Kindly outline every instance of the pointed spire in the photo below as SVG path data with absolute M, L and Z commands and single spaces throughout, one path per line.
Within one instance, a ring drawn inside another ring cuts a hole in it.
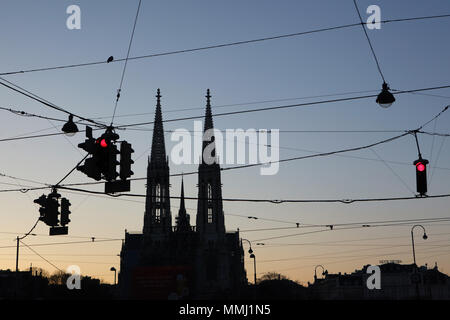
M 207 89 L 207 94 L 205 97 L 207 98 L 206 105 L 205 116 L 204 129 L 204 133 L 208 130 L 214 129 L 212 115 L 210 97 L 211 99 L 210 91 L 211 90 Z M 215 140 L 214 132 L 212 132 L 212 136 L 207 136 L 203 135 L 203 139 L 207 139 L 203 141 L 202 148 L 202 155 L 206 147 Z M 211 152 L 211 154 L 214 158 L 216 156 L 216 152 L 214 148 Z M 202 164 L 205 160 L 202 156 Z
M 150 161 L 155 164 L 162 164 L 166 163 L 166 155 L 164 137 L 164 132 L 163 127 L 161 105 L 160 99 L 161 97 L 160 90 L 158 87 L 156 96 L 157 98 L 157 102 L 156 106 L 154 124 L 152 145 Z
M 184 187 L 184 180 L 182 175 L 181 190 L 180 205 L 177 219 L 177 231 L 182 232 L 186 232 L 190 231 L 190 216 L 187 214 L 185 206 Z
M 211 107 L 210 100 L 211 96 L 210 93 L 210 89 L 207 89 L 207 95 L 205 96 L 207 99 L 205 115 L 205 120 L 204 131 L 208 130 L 213 128 L 213 123 Z
M 179 211 L 180 213 L 182 212 L 186 213 L 185 204 L 184 187 L 184 179 L 182 174 L 181 190 L 181 194 L 180 205 Z

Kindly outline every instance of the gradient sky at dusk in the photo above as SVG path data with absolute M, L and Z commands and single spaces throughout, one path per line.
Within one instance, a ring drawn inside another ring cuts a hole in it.
M 157 87 L 161 89 L 163 119 L 204 115 L 206 88 L 211 89 L 213 113 L 314 101 L 321 98 L 297 98 L 360 91 L 377 94 L 382 82 L 361 26 L 296 37 L 189 53 L 129 61 L 115 124 L 153 121 Z M 383 259 L 398 259 L 412 264 L 410 225 L 334 231 L 270 240 L 266 238 L 311 231 L 296 229 L 250 232 L 244 230 L 294 226 L 288 224 L 248 219 L 239 215 L 312 224 L 329 224 L 438 217 L 449 217 L 449 198 L 424 200 L 345 204 L 284 204 L 224 203 L 227 230 L 241 229 L 242 237 L 253 241 L 258 264 L 258 274 L 274 270 L 301 282 L 312 281 L 315 265 L 322 264 L 330 272 L 348 272 Z M 352 0 L 294 1 L 255 0 L 235 1 L 157 1 L 143 0 L 130 55 L 137 56 L 305 31 L 359 22 Z M 0 72 L 105 60 L 112 55 L 117 58 L 125 58 L 138 1 L 44 0 L 40 1 L 4 0 L 0 6 Z M 343 199 L 412 196 L 415 190 L 414 160 L 418 157 L 414 137 L 407 136 L 393 142 L 362 151 L 333 156 L 283 163 L 277 176 L 260 176 L 258 168 L 222 172 L 223 198 L 304 199 Z M 111 266 L 119 267 L 119 254 L 124 231 L 142 231 L 144 199 L 107 197 L 60 191 L 73 204 L 68 236 L 48 237 L 48 227 L 41 222 L 24 243 L 31 244 L 88 240 L 92 237 L 118 240 L 103 242 L 33 247 L 37 252 L 62 269 L 79 264 L 82 272 L 112 282 Z M 381 109 L 372 98 L 368 99 L 214 118 L 214 126 L 219 129 L 247 128 L 293 130 L 407 130 L 416 128 L 442 110 L 450 102 L 450 89 L 426 92 L 441 97 L 403 93 L 389 109 Z M 391 88 L 402 90 L 449 85 L 450 18 L 382 24 L 381 30 L 368 30 L 383 72 Z M 3 77 L 66 109 L 89 118 L 111 117 L 123 62 L 76 68 L 14 75 Z M 85 155 L 76 145 L 84 140 L 84 133 L 71 137 L 59 136 L 3 142 L 0 173 L 47 183 L 56 183 Z M 42 191 L 0 193 L 0 269 L 15 268 L 15 236 L 30 229 L 39 215 L 38 206 L 32 202 Z M 366 145 L 391 137 L 397 133 L 280 133 L 280 159 Z M 429 175 L 429 195 L 450 193 L 450 148 L 445 137 L 419 136 L 422 154 L 431 164 Z M 442 271 L 450 273 L 450 222 L 425 224 L 429 239 L 416 238 L 417 262 L 432 266 L 436 261 Z M 383 20 L 450 13 L 450 1 L 374 1 L 358 0 L 363 18 L 368 5 L 380 5 Z M 22 117 L 1 110 L 0 139 L 24 135 L 56 132 L 62 123 Z M 149 130 L 125 130 L 117 132 L 134 146 L 134 177 L 145 177 L 152 134 Z M 0 87 L 0 106 L 62 119 L 67 116 L 4 88 Z M 52 272 L 54 268 L 23 246 L 19 265 L 23 270 L 32 264 Z M 73 3 L 81 7 L 81 30 L 68 30 L 66 8 Z M 449 133 L 450 111 L 423 130 Z M 39 185 L 0 176 L 1 189 Z M 197 175 L 185 176 L 186 196 L 197 197 Z M 164 130 L 194 129 L 192 121 L 164 123 Z M 197 165 L 171 165 L 171 173 L 194 171 Z M 65 182 L 70 183 L 91 181 L 76 170 Z M 186 201 L 191 223 L 195 223 L 196 201 Z M 171 195 L 179 196 L 181 179 L 172 177 Z M 133 181 L 132 193 L 145 193 L 145 181 Z M 253 278 L 252 262 L 246 253 L 247 277 Z M 167 133 L 165 146 L 169 152 L 174 144 Z M 177 214 L 179 202 L 172 201 L 172 217 Z M 293 99 L 266 104 L 259 101 Z M 102 191 L 101 185 L 88 189 Z M 186 108 L 199 108 L 195 110 L 179 111 Z

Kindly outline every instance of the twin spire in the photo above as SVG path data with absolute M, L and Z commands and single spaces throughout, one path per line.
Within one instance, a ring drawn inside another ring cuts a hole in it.
M 158 87 L 156 96 L 157 100 L 154 120 L 154 124 L 151 153 L 149 162 L 148 175 L 151 171 L 160 170 L 168 170 L 168 159 L 166 154 L 163 123 L 161 105 L 161 97 L 160 90 Z M 182 231 L 190 231 L 190 216 L 187 214 L 185 204 L 184 185 L 184 181 L 182 177 L 180 204 L 179 213 L 177 219 L 177 230 Z M 213 129 L 213 123 L 211 107 L 211 100 L 210 90 L 207 88 L 206 101 L 206 107 L 205 116 L 204 131 L 211 129 Z M 209 142 L 204 140 L 203 145 L 203 150 Z M 147 187 L 151 184 L 147 180 Z M 151 193 L 147 195 L 153 198 L 153 197 Z M 147 198 L 147 202 L 152 200 Z

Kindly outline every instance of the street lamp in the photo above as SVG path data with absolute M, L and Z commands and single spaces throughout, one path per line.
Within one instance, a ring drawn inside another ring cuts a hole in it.
M 378 96 L 377 97 L 376 101 L 381 107 L 386 108 L 390 107 L 395 100 L 395 98 L 389 90 L 391 90 L 390 89 L 387 83 L 383 81 L 382 90 Z
M 424 230 L 423 238 L 425 241 L 428 237 L 426 233 L 425 228 L 421 225 L 414 225 L 411 230 L 412 246 L 413 256 L 414 264 L 417 268 L 415 253 L 414 238 L 414 234 L 413 232 L 415 227 L 420 227 Z
M 29 235 L 36 236 L 36 234 L 32 233 L 28 233 L 21 237 L 17 236 L 16 239 L 17 244 L 16 251 L 16 274 L 18 273 L 19 269 L 18 265 L 19 261 L 19 242 L 25 238 Z
M 254 254 L 251 246 L 251 242 L 250 241 L 246 239 L 241 239 L 244 240 L 248 242 L 250 247 L 248 251 L 250 255 L 250 258 L 254 259 L 254 284 L 256 285 L 257 274 L 256 271 L 256 259 L 255 254 Z
M 115 267 L 111 267 L 110 270 L 111 271 L 115 272 L 114 273 L 114 285 L 116 285 L 116 272 L 117 272 Z
M 326 272 L 323 266 L 321 265 L 317 265 L 316 267 L 315 265 L 314 274 L 314 279 L 316 282 L 317 278 L 317 268 L 320 267 L 322 268 L 322 275 L 323 277 L 326 273 Z
M 68 121 L 65 123 L 61 130 L 68 136 L 70 137 L 73 136 L 79 131 L 77 126 L 76 125 L 73 121 L 73 115 L 71 114 L 70 113 Z

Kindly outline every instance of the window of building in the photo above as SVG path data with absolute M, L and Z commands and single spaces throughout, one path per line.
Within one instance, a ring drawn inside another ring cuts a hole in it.
M 213 207 L 212 198 L 212 188 L 211 184 L 208 183 L 207 188 L 207 204 L 208 208 L 207 213 L 207 217 L 208 223 L 213 223 L 213 210 L 212 205 Z
M 155 187 L 155 221 L 156 223 L 160 223 L 161 219 L 161 186 L 158 182 Z

